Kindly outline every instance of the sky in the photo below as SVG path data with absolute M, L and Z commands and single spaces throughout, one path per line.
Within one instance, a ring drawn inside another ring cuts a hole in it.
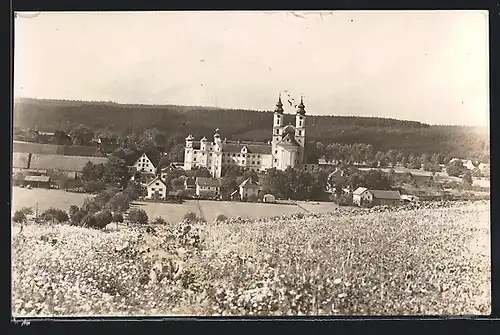
M 419 121 L 431 124 L 457 124 L 489 127 L 489 78 L 488 13 L 484 11 L 384 11 L 286 12 L 43 12 L 35 17 L 19 17 L 15 19 L 14 60 L 14 97 L 102 101 L 112 101 L 120 103 L 194 105 L 241 109 L 273 110 L 280 92 L 286 107 L 285 112 L 294 113 L 294 108 L 287 103 L 289 93 L 297 102 L 303 94 L 307 113 L 311 115 L 347 115 L 385 117 Z

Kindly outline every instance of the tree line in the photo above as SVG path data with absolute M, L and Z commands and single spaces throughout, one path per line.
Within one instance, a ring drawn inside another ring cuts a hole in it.
M 70 133 L 82 124 L 99 131 L 116 134 L 120 141 L 134 133 L 138 135 L 149 129 L 157 128 L 161 132 L 168 134 L 180 133 L 183 139 L 191 133 L 197 136 L 211 138 L 216 127 L 221 129 L 221 135 L 230 139 L 265 141 L 270 139 L 270 127 L 272 123 L 272 113 L 246 110 L 233 110 L 201 107 L 124 105 L 100 102 L 80 102 L 49 100 L 24 99 L 15 105 L 14 125 L 20 129 L 37 128 L 47 131 L 62 131 Z M 470 127 L 440 126 L 431 126 L 418 122 L 389 119 L 363 117 L 319 116 L 309 115 L 307 119 L 307 138 L 315 142 L 348 144 L 363 143 L 372 145 L 375 151 L 399 150 L 408 154 L 421 155 L 425 153 L 465 158 L 474 158 L 489 152 L 489 136 L 485 133 L 481 133 Z M 285 123 L 294 123 L 294 115 L 285 114 Z M 86 136 L 84 131 L 79 137 L 76 143 L 85 143 Z

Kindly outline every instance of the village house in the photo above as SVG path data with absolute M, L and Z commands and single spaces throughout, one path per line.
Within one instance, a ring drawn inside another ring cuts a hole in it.
M 195 182 L 196 188 L 196 195 L 201 197 L 202 196 L 216 196 L 220 195 L 220 191 L 221 183 L 219 179 L 215 178 L 214 178 L 197 177 Z
M 362 187 L 358 187 L 353 193 L 353 203 L 359 206 L 368 205 L 399 205 L 401 202 L 401 196 L 398 191 L 376 190 L 370 190 L 366 188 Z
M 142 153 L 134 162 L 130 167 L 131 177 L 131 181 L 138 181 L 141 186 L 147 186 L 156 176 L 158 160 L 156 156 L 152 153 Z
M 167 188 L 166 184 L 162 181 L 160 177 L 156 177 L 149 182 L 146 187 L 147 189 L 147 199 L 163 199 L 166 197 L 167 193 Z
M 43 188 L 50 189 L 50 184 L 51 180 L 50 176 L 43 175 L 39 176 L 31 175 L 29 175 L 24 177 L 24 185 L 36 188 Z
M 246 200 L 250 199 L 254 197 L 257 199 L 259 195 L 260 187 L 257 182 L 255 182 L 252 178 L 248 178 L 242 182 L 239 186 L 238 192 L 241 200 Z

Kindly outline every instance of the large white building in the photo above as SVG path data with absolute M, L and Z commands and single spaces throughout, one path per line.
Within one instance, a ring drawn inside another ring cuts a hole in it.
M 288 167 L 295 167 L 304 165 L 306 128 L 305 119 L 305 108 L 302 97 L 300 103 L 297 107 L 295 125 L 284 125 L 284 111 L 280 96 L 276 105 L 273 118 L 272 141 L 267 143 L 221 140 L 218 129 L 214 135 L 213 141 L 208 141 L 205 137 L 198 141 L 190 134 L 186 139 L 184 169 L 189 170 L 195 167 L 206 167 L 214 177 L 220 178 L 223 166 L 239 166 L 252 171 L 264 171 L 271 168 L 284 170 Z

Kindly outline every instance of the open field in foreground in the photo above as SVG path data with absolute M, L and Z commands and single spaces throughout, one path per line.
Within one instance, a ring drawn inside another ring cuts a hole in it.
M 21 233 L 18 226 L 14 226 L 12 236 L 13 274 L 12 309 L 15 316 L 30 315 L 318 315 L 473 315 L 490 313 L 490 267 L 489 202 L 459 203 L 439 208 L 376 213 L 338 209 L 334 213 L 274 220 L 262 220 L 234 223 L 196 225 L 190 226 L 179 224 L 155 227 L 156 233 L 148 233 L 144 227 L 100 231 L 64 225 L 26 225 Z
M 139 202 L 132 206 L 137 207 L 145 210 L 151 220 L 159 216 L 163 217 L 168 222 L 180 222 L 188 211 L 194 212 L 199 217 L 203 217 L 208 221 L 212 222 L 219 214 L 223 214 L 229 217 L 240 217 L 244 219 L 249 219 L 278 216 L 301 212 L 305 213 L 309 211 L 321 213 L 331 211 L 337 207 L 335 204 L 330 202 L 324 203 L 299 202 L 299 206 L 286 204 L 243 203 L 239 202 L 213 201 L 203 201 L 189 200 L 181 204 Z M 35 207 L 37 203 L 40 212 L 52 207 L 58 208 L 67 211 L 71 205 L 75 204 L 79 206 L 83 205 L 84 199 L 92 195 L 67 192 L 59 190 L 29 189 L 13 187 L 13 202 L 12 207 L 13 211 L 17 210 L 23 207 Z

